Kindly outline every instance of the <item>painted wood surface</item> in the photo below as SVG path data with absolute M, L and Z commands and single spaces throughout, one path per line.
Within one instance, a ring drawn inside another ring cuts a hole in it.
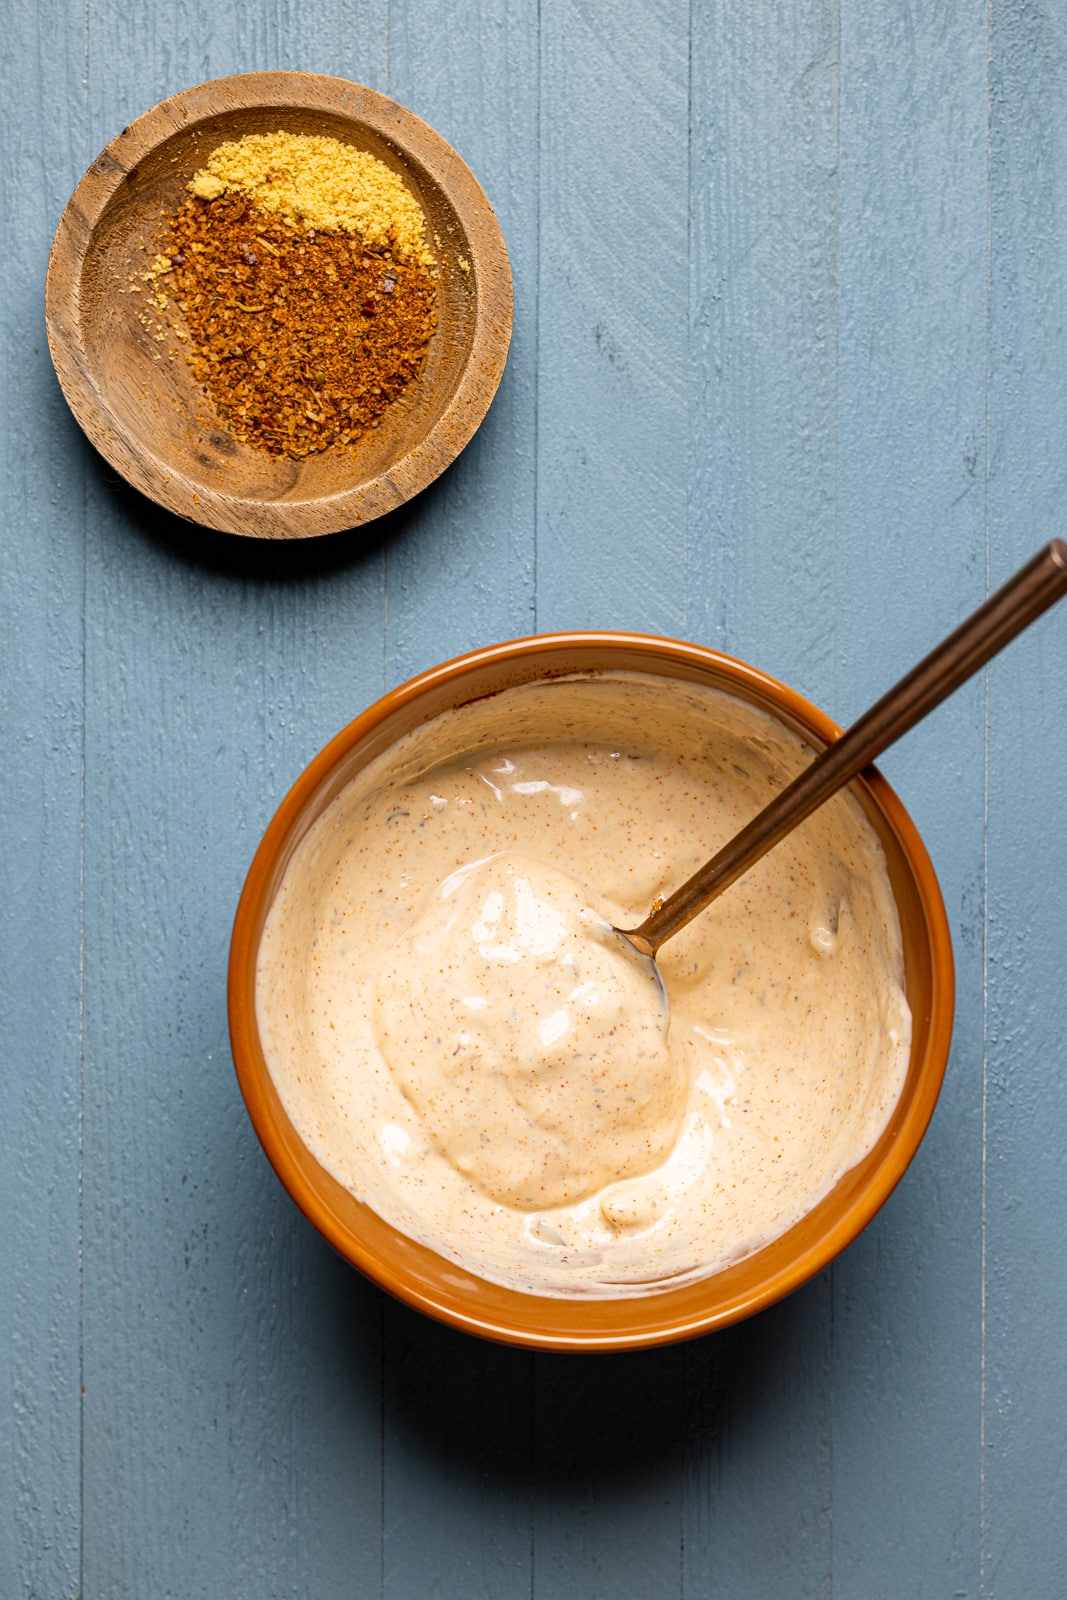
M 7 230 L 0 553 L 3 1109 L 0 1179 L 0 1595 L 37 1600 L 335 1596 L 457 1600 L 1052 1597 L 1067 1591 L 1067 1251 L 1066 838 L 1057 811 L 1067 787 L 1067 618 L 1049 617 L 882 762 L 922 829 L 945 889 L 959 968 L 956 1036 L 944 1094 L 919 1157 L 882 1213 L 831 1271 L 761 1318 L 691 1345 L 627 1358 L 537 1358 L 464 1339 L 392 1303 L 333 1256 L 281 1193 L 249 1129 L 229 1062 L 223 988 L 229 928 L 243 873 L 271 811 L 307 758 L 381 690 L 468 646 L 560 626 L 626 626 L 694 638 L 757 662 L 847 721 L 1051 534 L 1063 534 L 1067 465 L 1067 21 L 1060 7 L 1003 0 L 903 7 L 879 0 L 584 4 L 577 0 L 302 0 L 241 10 L 173 0 L 148 8 L 56 0 L 5 12 L 3 206 Z M 370 528 L 307 545 L 265 548 L 183 525 L 125 488 L 84 442 L 58 394 L 42 336 L 43 267 L 62 207 L 89 160 L 129 119 L 176 89 L 225 73 L 274 66 L 338 73 L 397 97 L 457 146 L 494 202 L 511 252 L 517 304 L 511 361 L 488 420 L 455 467 L 410 506 Z

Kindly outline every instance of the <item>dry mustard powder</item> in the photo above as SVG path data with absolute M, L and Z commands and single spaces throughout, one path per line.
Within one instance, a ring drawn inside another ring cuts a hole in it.
M 367 244 L 388 247 L 423 267 L 433 266 L 434 258 L 426 242 L 424 212 L 401 178 L 376 157 L 327 137 L 279 132 L 251 135 L 218 146 L 187 187 L 193 196 L 209 202 L 228 192 L 238 192 L 263 210 L 297 227 L 320 231 L 357 233 Z

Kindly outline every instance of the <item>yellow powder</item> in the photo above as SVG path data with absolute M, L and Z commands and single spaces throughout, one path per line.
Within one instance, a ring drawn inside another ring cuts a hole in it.
M 255 134 L 218 146 L 187 187 L 194 196 L 210 201 L 228 190 L 238 190 L 263 210 L 278 215 L 291 224 L 321 231 L 358 233 L 369 245 L 389 246 L 425 267 L 435 263 L 425 239 L 425 220 L 421 208 L 402 180 L 377 158 L 325 136 L 299 135 L 282 132 Z

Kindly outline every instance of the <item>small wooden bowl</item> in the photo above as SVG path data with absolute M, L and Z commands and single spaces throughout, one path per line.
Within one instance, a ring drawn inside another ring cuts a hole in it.
M 415 115 L 380 94 L 343 80 L 303 72 L 263 72 L 220 79 L 176 94 L 126 127 L 93 162 L 66 207 L 53 244 L 46 284 L 46 323 L 52 359 L 70 408 L 95 447 L 135 488 L 183 518 L 233 533 L 275 539 L 320 535 L 364 523 L 400 505 L 435 479 L 470 441 L 492 401 L 505 365 L 512 325 L 512 286 L 506 250 L 495 214 L 473 175 L 451 147 Z M 173 212 L 186 198 L 186 184 L 219 143 L 276 130 L 329 136 L 373 154 L 400 175 L 424 209 L 438 269 L 438 326 L 431 340 L 423 372 L 358 444 L 294 461 L 240 444 L 227 431 L 181 355 L 172 358 L 145 317 L 144 296 L 129 291 L 152 261 L 162 212 Z

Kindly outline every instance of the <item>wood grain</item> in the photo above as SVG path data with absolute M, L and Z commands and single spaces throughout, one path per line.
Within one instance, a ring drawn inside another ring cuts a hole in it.
M 688 8 L 677 0 L 632 0 L 609 15 L 581 0 L 553 0 L 540 8 L 539 80 L 536 627 L 619 627 L 684 636 L 686 611 L 688 422 L 686 364 L 688 287 Z M 680 1593 L 683 1489 L 681 1433 L 684 1363 L 675 1352 L 661 1352 L 622 1372 L 612 1358 L 593 1358 L 588 1370 L 568 1359 L 537 1362 L 533 1395 L 532 1590 L 541 1600 L 572 1594 L 577 1580 L 587 1600 L 644 1595 L 651 1600 Z
M 81 154 L 80 102 L 67 89 L 76 82 L 81 56 L 75 37 L 52 39 L 48 21 L 29 9 L 9 18 L 0 75 L 3 104 L 13 109 L 0 170 L 0 200 L 12 225 L 8 232 L 0 323 L 4 424 L 0 434 L 7 513 L 0 549 L 0 811 L 5 843 L 0 859 L 0 1014 L 3 1018 L 3 1133 L 0 1137 L 0 1278 L 3 1312 L 0 1365 L 0 1593 L 75 1596 L 80 1578 L 80 1087 L 82 1067 L 81 923 L 84 568 L 83 468 L 76 435 L 50 374 L 40 312 L 42 245 Z M 27 96 L 26 63 L 41 63 L 35 91 Z
M 829 694 L 835 648 L 837 553 L 837 180 L 838 26 L 836 8 L 819 2 L 786 8 L 772 3 L 737 9 L 724 3 L 694 14 L 691 63 L 690 412 L 688 627 L 691 634 L 765 668 L 834 711 Z M 829 1583 L 833 1497 L 832 1280 L 827 1274 L 743 1331 L 691 1351 L 687 1368 L 687 1437 L 684 1536 L 687 1594 L 822 1595 Z
M 385 671 L 390 686 L 467 649 L 475 637 L 486 643 L 535 632 L 538 195 L 538 36 L 536 11 L 521 0 L 468 7 L 460 27 L 451 0 L 415 0 L 393 9 L 389 88 L 401 99 L 416 95 L 423 115 L 457 147 L 491 196 L 508 245 L 515 292 L 515 326 L 511 357 L 493 408 L 472 444 L 441 482 L 407 508 L 387 549 Z M 506 1600 L 529 1594 L 534 1583 L 532 1526 L 533 1358 L 516 1351 L 474 1345 L 389 1301 L 384 1316 L 382 1595 L 462 1595 L 472 1600 Z
M 983 1348 L 983 1582 L 990 1600 L 1067 1582 L 1067 1533 L 1056 1510 L 1067 1494 L 1067 1461 L 1062 1447 L 1067 1387 L 1067 1273 L 1064 1269 L 1064 1197 L 1067 1193 L 1067 997 L 1064 990 L 1067 841 L 1052 815 L 1065 791 L 1063 687 L 1067 673 L 1067 631 L 1058 617 L 1024 639 L 990 671 L 987 716 L 989 750 L 986 996 L 984 1260 L 986 1314 Z M 987 494 L 991 565 L 1005 566 L 1037 528 L 1063 529 L 1067 401 L 1062 379 L 1067 350 L 1066 218 L 1067 214 L 1067 40 L 1060 16 L 1001 2 L 992 7 L 989 398 L 991 438 Z
M 986 445 L 985 401 L 987 48 L 984 10 L 975 3 L 948 16 L 905 18 L 895 6 L 851 6 L 842 16 L 839 430 L 841 467 L 837 695 L 844 717 L 889 686 L 897 669 L 935 644 L 942 623 L 951 628 L 988 593 L 983 485 Z M 864 1237 L 834 1268 L 834 1575 L 847 1593 L 978 1593 L 980 1516 L 981 1228 L 982 956 L 973 938 L 983 919 L 985 750 L 982 724 L 983 684 L 975 681 L 882 760 L 923 830 L 940 873 L 954 935 L 957 967 L 957 1024 L 941 1105 L 907 1181 Z M 992 573 L 994 587 L 1010 575 L 1010 564 Z M 927 1309 L 915 1318 L 916 1295 Z

